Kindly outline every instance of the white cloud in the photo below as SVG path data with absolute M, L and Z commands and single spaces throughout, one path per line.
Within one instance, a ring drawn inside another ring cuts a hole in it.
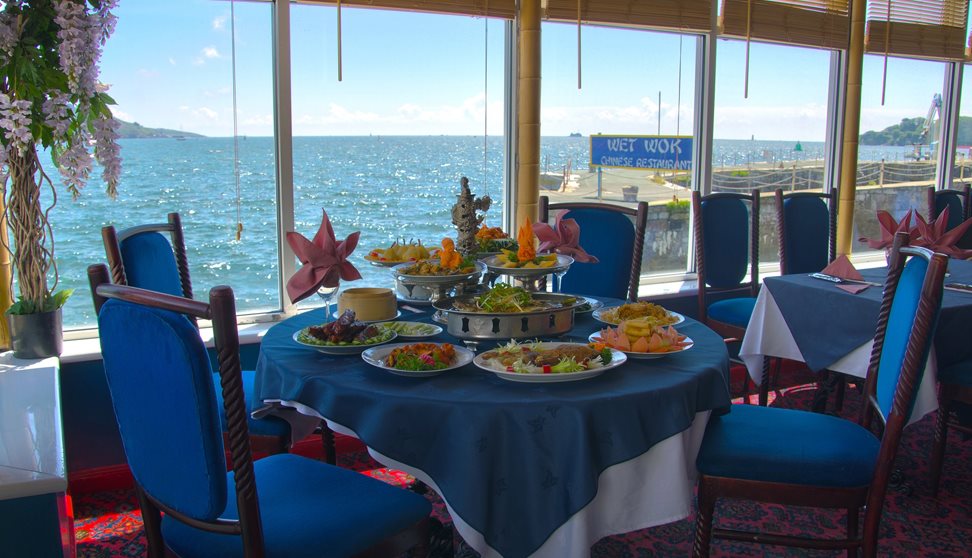
M 214 59 L 222 57 L 220 53 L 214 46 L 208 46 L 203 48 L 201 52 L 204 57 L 208 59 Z
M 175 58 L 171 57 L 169 57 L 168 60 L 169 64 L 173 66 L 177 65 Z
M 207 107 L 200 107 L 192 111 L 194 115 L 208 119 L 214 121 L 219 119 L 219 115 L 216 111 L 211 109 Z
M 212 22 L 212 30 L 221 30 L 225 29 L 226 22 L 228 21 L 228 15 L 221 15 L 214 18 Z
M 126 120 L 125 121 L 131 122 L 134 120 L 132 116 L 126 112 L 116 107 L 112 107 L 111 111 L 113 115 L 116 119 Z

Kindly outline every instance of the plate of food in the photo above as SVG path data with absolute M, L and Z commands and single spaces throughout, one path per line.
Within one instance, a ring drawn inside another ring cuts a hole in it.
M 628 359 L 623 352 L 607 347 L 596 348 L 589 344 L 533 341 L 519 343 L 511 340 L 509 343 L 478 355 L 472 361 L 478 367 L 493 373 L 502 379 L 510 381 L 536 383 L 578 381 L 598 376 L 611 369 L 620 366 Z
M 577 296 L 579 300 L 583 301 L 581 305 L 574 307 L 575 314 L 593 312 L 603 307 L 604 303 L 597 299 L 591 297 Z
M 399 321 L 389 321 L 376 324 L 381 328 L 394 331 L 400 339 L 421 339 L 434 336 L 442 332 L 442 328 L 437 325 L 419 322 Z
M 392 341 L 397 335 L 395 331 L 382 328 L 356 320 L 354 312 L 347 309 L 337 320 L 326 324 L 306 327 L 296 332 L 293 337 L 294 341 L 299 344 L 327 354 L 340 355 L 357 354 L 368 348 Z
M 431 258 L 435 249 L 431 250 L 419 241 L 410 240 L 407 242 L 403 241 L 396 241 L 387 248 L 380 248 L 372 250 L 363 258 L 374 265 L 388 267 Z
M 499 254 L 504 249 L 516 251 L 518 247 L 516 240 L 512 238 L 499 227 L 489 227 L 484 224 L 477 232 L 475 237 L 477 244 L 477 257 L 482 258 Z
M 411 377 L 425 377 L 434 376 L 466 365 L 473 360 L 474 355 L 470 350 L 447 343 L 400 343 L 370 348 L 362 352 L 362 357 L 365 362 L 396 375 Z
M 592 316 L 600 322 L 612 325 L 619 325 L 623 320 L 639 319 L 643 318 L 652 322 L 656 326 L 667 326 L 680 324 L 685 320 L 684 316 L 678 313 L 669 311 L 657 304 L 646 302 L 638 302 L 601 308 L 593 312 Z
M 597 347 L 604 346 L 621 351 L 630 358 L 637 359 L 656 359 L 691 349 L 695 345 L 692 339 L 679 333 L 673 326 L 654 326 L 649 322 L 636 319 L 622 322 L 618 327 L 608 327 L 590 335 L 589 340 Z

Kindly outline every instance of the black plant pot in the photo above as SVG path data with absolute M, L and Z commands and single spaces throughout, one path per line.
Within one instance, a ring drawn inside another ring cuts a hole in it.
M 61 355 L 63 347 L 62 314 L 60 308 L 55 311 L 20 315 L 7 315 L 14 357 L 25 359 L 35 359 Z

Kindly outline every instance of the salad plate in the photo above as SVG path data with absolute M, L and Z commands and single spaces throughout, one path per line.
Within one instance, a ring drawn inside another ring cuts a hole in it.
M 394 331 L 384 330 L 380 334 L 370 338 L 367 342 L 344 342 L 336 344 L 322 341 L 312 336 L 307 333 L 307 327 L 296 332 L 293 336 L 294 341 L 300 345 L 317 350 L 323 353 L 333 355 L 349 355 L 358 354 L 366 349 L 387 343 L 395 339 L 397 335 Z
M 611 325 L 618 325 L 621 320 L 617 316 L 617 311 L 622 306 L 613 306 L 611 307 L 603 307 L 593 310 L 592 317 L 599 322 Z M 678 313 L 666 310 L 667 314 L 675 320 L 671 322 L 657 325 L 663 325 L 668 326 L 680 324 L 685 321 L 685 317 Z
M 629 358 L 639 360 L 650 360 L 662 358 L 669 355 L 681 353 L 690 349 L 694 346 L 694 342 L 690 337 L 685 337 L 683 341 L 684 345 L 677 350 L 660 352 L 643 352 L 625 351 L 617 349 Z M 600 343 L 604 342 L 600 336 L 599 332 L 594 332 L 589 337 L 589 341 L 596 343 Z
M 441 327 L 437 325 L 419 322 L 399 321 L 387 321 L 376 324 L 383 329 L 395 331 L 399 339 L 422 339 L 431 337 L 437 335 L 443 331 Z
M 577 299 L 585 301 L 580 305 L 575 307 L 574 310 L 575 314 L 584 314 L 593 312 L 601 309 L 604 305 L 604 303 L 596 298 L 577 295 Z
M 503 364 L 501 355 L 505 350 L 509 355 L 527 351 L 540 355 L 558 350 L 577 351 L 590 348 L 585 343 L 538 342 L 520 343 L 511 343 L 477 355 L 473 360 L 473 364 L 482 369 L 491 372 L 500 378 L 509 381 L 528 383 L 552 383 L 584 380 L 598 376 L 625 363 L 628 357 L 621 351 L 607 348 L 611 355 L 611 359 L 609 363 L 592 365 L 588 362 L 581 363 L 581 368 L 573 371 L 555 372 L 551 369 L 560 365 L 563 361 L 550 367 L 551 371 L 544 373 L 544 368 L 529 364 L 516 366 L 517 370 Z
M 474 353 L 466 348 L 452 345 L 452 349 L 455 353 L 452 361 L 447 367 L 429 370 L 402 370 L 386 364 L 388 356 L 397 349 L 418 345 L 434 345 L 429 343 L 416 344 L 402 343 L 387 345 L 366 349 L 361 355 L 363 360 L 369 364 L 383 370 L 396 375 L 408 377 L 432 377 L 462 367 L 473 361 Z M 447 344 L 433 344 L 441 347 Z

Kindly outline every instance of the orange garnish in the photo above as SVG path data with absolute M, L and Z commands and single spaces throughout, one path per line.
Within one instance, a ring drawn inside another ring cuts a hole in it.
M 488 240 L 508 238 L 508 237 L 501 227 L 489 227 L 484 224 L 476 233 L 476 238 Z
M 456 269 L 461 265 L 462 257 L 459 253 L 455 251 L 455 246 L 454 241 L 450 238 L 444 238 L 442 241 L 442 249 L 439 253 L 440 264 L 443 268 L 452 269 Z
M 517 253 L 517 257 L 520 262 L 524 262 L 532 260 L 536 257 L 536 253 L 534 245 L 534 235 L 531 221 L 527 217 L 525 224 L 518 229 L 517 238 L 519 246 Z

